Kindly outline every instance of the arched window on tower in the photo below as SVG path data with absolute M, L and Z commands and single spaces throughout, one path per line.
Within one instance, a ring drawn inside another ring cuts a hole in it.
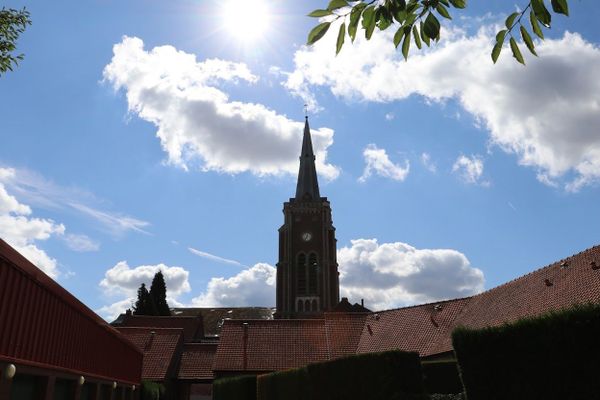
M 317 257 L 316 253 L 311 253 L 309 257 L 308 270 L 308 292 L 312 295 L 316 295 L 318 289 L 317 284 L 318 270 Z
M 305 309 L 308 313 L 310 310 L 310 300 L 305 300 Z
M 306 255 L 303 253 L 299 253 L 297 260 L 297 294 L 302 295 L 306 294 L 307 287 L 306 276 Z
M 299 312 L 303 312 L 303 304 L 304 304 L 302 300 L 298 300 L 297 307 L 297 311 Z
M 312 311 L 314 312 L 318 311 L 318 306 L 317 301 L 318 300 L 314 299 L 312 301 Z

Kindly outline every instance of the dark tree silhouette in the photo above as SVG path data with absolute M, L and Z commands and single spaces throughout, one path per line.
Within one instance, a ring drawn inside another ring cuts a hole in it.
M 171 315 L 169 307 L 166 298 L 166 286 L 164 278 L 162 271 L 158 271 L 155 275 L 152 282 L 149 294 L 153 304 L 155 307 L 156 315 L 163 316 L 169 316 Z
M 152 304 L 152 300 L 148 291 L 144 283 L 142 283 L 137 293 L 137 300 L 133 308 L 133 315 L 154 315 L 155 306 Z

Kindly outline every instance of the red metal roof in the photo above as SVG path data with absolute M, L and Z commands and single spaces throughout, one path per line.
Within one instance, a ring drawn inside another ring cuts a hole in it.
M 217 348 L 217 343 L 194 343 L 184 345 L 179 368 L 178 377 L 179 379 L 190 380 L 213 380 L 213 367 L 214 359 Z
M 141 376 L 142 355 L 140 351 L 76 298 L 22 256 L 0 238 L 0 360 L 68 372 L 75 374 L 125 383 L 139 384 Z
M 183 329 L 184 341 L 185 342 L 201 341 L 203 337 L 203 323 L 201 315 L 195 316 L 146 316 L 130 315 L 124 314 L 116 321 L 112 323 L 113 326 L 118 327 L 143 327 L 166 328 L 178 328 Z
M 118 327 L 119 332 L 133 343 L 144 355 L 143 360 L 142 379 L 157 381 L 161 381 L 175 376 L 183 343 L 183 329 L 158 328 L 136 327 Z

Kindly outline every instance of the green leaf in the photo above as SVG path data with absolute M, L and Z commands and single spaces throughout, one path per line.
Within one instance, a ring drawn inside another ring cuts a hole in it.
M 532 28 L 533 31 L 539 38 L 544 39 L 544 35 L 539 24 L 534 12 L 532 10 L 530 13 L 530 21 Z
M 370 6 L 366 7 L 362 15 L 363 15 L 362 22 L 362 28 L 367 29 L 370 24 L 373 19 L 374 21 L 375 11 L 374 6 Z
M 445 18 L 450 19 L 452 19 L 447 9 L 443 4 L 439 3 L 438 4 L 436 8 L 436 9 L 439 14 Z
M 412 30 L 413 35 L 416 46 L 420 49 L 422 48 L 422 45 L 418 30 L 416 25 L 413 25 Z
M 511 29 L 513 25 L 515 20 L 520 14 L 519 12 L 514 12 L 506 19 L 505 24 L 508 29 Z
M 362 23 L 365 30 L 365 37 L 368 41 L 370 39 L 374 30 L 376 26 L 375 10 L 373 6 L 369 6 L 371 7 L 367 7 L 363 13 L 363 18 Z
M 424 31 L 428 37 L 435 40 L 439 38 L 440 26 L 440 24 L 436 17 L 430 12 L 427 17 L 424 24 Z
M 400 27 L 396 32 L 393 39 L 393 42 L 396 48 L 397 48 L 404 35 L 404 28 L 402 27 Z
M 334 14 L 329 10 L 326 10 L 318 9 L 313 11 L 309 14 L 307 15 L 310 17 L 321 17 Z
M 448 0 L 440 0 L 438 1 L 447 7 L 450 7 L 450 4 Z
M 420 24 L 419 29 L 421 38 L 423 42 L 425 42 L 428 47 L 430 46 L 430 39 L 427 35 L 424 29 L 424 25 L 423 21 L 420 21 Z
M 533 55 L 537 56 L 537 54 L 535 51 L 533 42 L 531 37 L 523 25 L 522 26 L 521 24 L 520 29 L 521 36 L 526 46 Z
M 344 43 L 345 35 L 346 32 L 345 29 L 346 26 L 345 23 L 342 23 L 339 30 L 336 45 L 336 55 L 339 53 Z
M 498 32 L 496 36 L 496 42 L 501 44 L 502 45 L 504 41 L 506 34 L 509 31 L 505 29 Z
M 307 43 L 309 45 L 311 45 L 323 37 L 329 28 L 331 24 L 331 22 L 323 22 L 315 27 L 310 31 L 308 36 Z
M 348 2 L 345 0 L 331 0 L 328 5 L 327 8 L 329 10 L 333 10 L 348 6 L 349 6 Z
M 563 14 L 567 16 L 569 15 L 568 5 L 567 0 L 551 0 L 552 7 L 554 12 L 559 14 Z
M 380 30 L 384 30 L 388 28 L 393 22 L 393 18 L 392 15 L 387 8 L 383 7 L 378 8 L 379 16 L 378 21 L 378 25 L 377 25 Z
M 466 7 L 466 0 L 449 0 L 452 5 L 456 8 L 463 9 Z
M 404 29 L 404 40 L 402 46 L 402 53 L 405 59 L 405 61 L 407 61 L 411 40 L 410 28 L 408 29 Z
M 524 65 L 525 65 L 524 59 L 517 44 L 515 39 L 511 37 L 510 41 L 509 41 L 513 56 L 518 62 Z
M 537 19 L 545 26 L 549 28 L 551 23 L 551 16 L 549 12 L 545 6 L 543 0 L 531 0 L 531 5 Z
M 496 63 L 497 60 L 501 52 L 503 46 L 502 43 L 497 42 L 494 46 L 492 50 L 491 56 L 494 63 Z
M 350 14 L 350 21 L 348 27 L 348 32 L 352 42 L 356 39 L 355 38 L 357 30 L 358 22 L 360 18 L 361 13 L 365 6 L 359 8 L 357 4 L 352 10 Z M 359 5 L 362 4 L 364 5 L 364 3 L 360 3 Z

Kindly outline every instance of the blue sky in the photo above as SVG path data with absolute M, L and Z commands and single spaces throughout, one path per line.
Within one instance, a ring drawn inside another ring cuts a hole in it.
M 7 7 L 28 7 L 33 23 L 17 43 L 26 58 L 15 71 L 0 77 L 0 235 L 106 319 L 125 308 L 139 284 L 160 268 L 165 271 L 172 305 L 273 305 L 278 226 L 283 222 L 282 203 L 294 194 L 305 101 L 309 106 L 322 194 L 330 198 L 337 235 L 343 294 L 358 302 L 363 297 L 370 308 L 385 308 L 471 294 L 499 284 L 599 243 L 600 117 L 600 30 L 595 23 L 600 17 L 600 5 L 571 1 L 571 17 L 556 16 L 545 42 L 537 44 L 539 59 L 526 54 L 527 67 L 519 66 L 505 49 L 497 66 L 488 59 L 497 25 L 521 3 L 475 2 L 443 28 L 441 42 L 428 51 L 415 51 L 406 64 L 385 35 L 379 32 L 369 43 L 359 39 L 335 57 L 331 33 L 311 49 L 303 46 L 308 31 L 317 21 L 304 15 L 325 5 L 322 1 L 254 1 L 266 8 L 269 21 L 254 20 L 266 30 L 256 37 L 230 13 L 224 18 L 225 1 L 174 1 L 6 2 Z

